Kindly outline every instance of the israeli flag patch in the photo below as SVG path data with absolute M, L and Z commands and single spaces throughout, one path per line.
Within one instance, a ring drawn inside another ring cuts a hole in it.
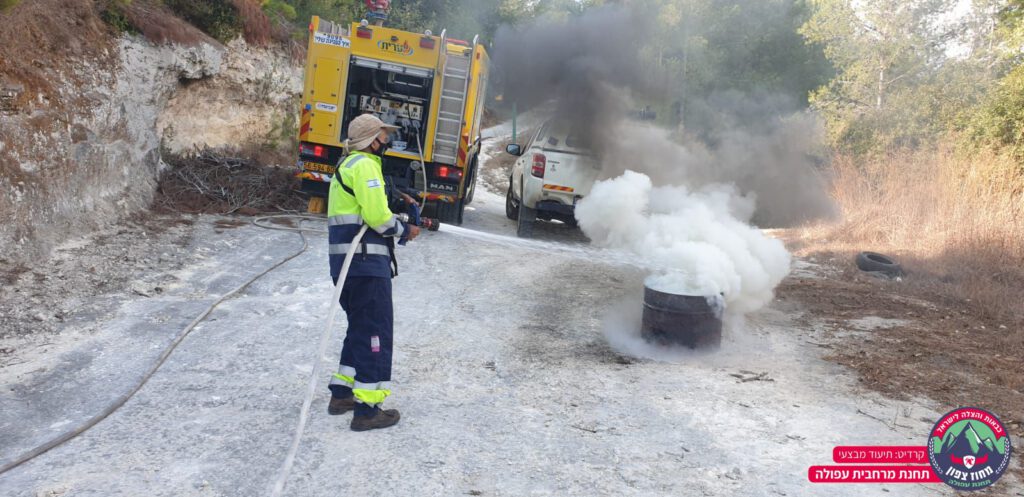
M 376 188 L 381 187 L 381 182 L 377 179 L 371 179 L 367 181 L 367 187 L 370 188 Z

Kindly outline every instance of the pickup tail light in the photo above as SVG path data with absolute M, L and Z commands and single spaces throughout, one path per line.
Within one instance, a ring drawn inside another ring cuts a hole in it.
M 543 154 L 537 153 L 533 155 L 531 173 L 534 177 L 543 178 L 545 173 L 546 165 L 546 158 Z

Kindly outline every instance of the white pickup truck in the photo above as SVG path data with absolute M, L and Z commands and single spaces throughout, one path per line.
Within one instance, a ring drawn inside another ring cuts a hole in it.
M 587 145 L 566 126 L 554 121 L 548 121 L 535 134 L 525 148 L 518 144 L 508 144 L 505 152 L 519 157 L 512 169 L 506 201 L 506 214 L 508 218 L 517 221 L 517 235 L 521 237 L 531 237 L 533 224 L 537 219 L 548 220 L 558 220 L 571 226 L 576 226 L 574 211 L 576 203 L 589 192 L 599 174 L 599 164 Z

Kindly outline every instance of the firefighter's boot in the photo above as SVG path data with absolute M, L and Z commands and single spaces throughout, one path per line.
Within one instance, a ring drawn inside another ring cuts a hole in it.
M 328 415 L 340 415 L 348 412 L 354 410 L 355 404 L 354 397 L 339 398 L 332 396 L 328 407 Z
M 400 419 L 399 411 L 395 409 L 383 410 L 378 407 L 373 409 L 370 415 L 359 415 L 363 413 L 357 411 L 351 423 L 351 429 L 354 431 L 365 431 L 390 427 L 398 423 Z

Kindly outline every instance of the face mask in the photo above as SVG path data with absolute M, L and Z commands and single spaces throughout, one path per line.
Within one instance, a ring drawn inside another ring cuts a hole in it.
M 385 153 L 390 147 L 390 142 L 382 142 L 378 139 L 375 139 L 375 141 L 378 145 L 378 149 L 373 153 L 383 159 Z

